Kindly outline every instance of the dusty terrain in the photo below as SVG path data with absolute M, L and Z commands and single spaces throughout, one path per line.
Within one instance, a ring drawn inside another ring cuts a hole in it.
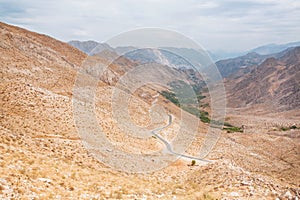
M 45 36 L 0 23 L 0 79 L 0 199 L 7 199 L 159 199 L 286 199 L 299 198 L 300 178 L 299 166 L 300 156 L 299 129 L 286 131 L 273 130 L 268 133 L 249 131 L 245 133 L 222 133 L 216 146 L 206 159 L 211 159 L 213 163 L 191 166 L 191 160 L 180 159 L 161 170 L 150 173 L 127 173 L 115 170 L 98 161 L 84 147 L 74 121 L 72 97 L 76 74 L 85 58 L 85 54 L 66 44 Z M 141 154 L 161 149 L 163 145 L 156 139 L 151 137 L 147 140 L 140 140 L 126 135 L 115 125 L 110 112 L 111 108 L 110 92 L 113 87 L 104 82 L 97 84 L 96 103 L 96 115 L 100 126 L 105 128 L 108 138 L 120 148 L 129 152 L 137 152 Z M 161 132 L 162 136 L 167 133 L 171 137 L 173 132 L 179 125 L 179 109 L 171 103 L 156 94 L 154 89 L 146 88 L 131 98 L 129 109 L 133 121 L 137 124 L 151 129 L 168 123 L 155 117 L 151 123 L 151 116 L 148 110 L 155 98 L 158 98 L 157 103 L 173 114 L 175 118 L 173 124 Z M 192 155 L 198 152 L 208 126 L 199 122 L 198 136 L 186 152 Z M 244 123 L 240 114 L 229 120 L 238 124 Z M 144 92 L 149 93 L 149 98 L 136 98 Z

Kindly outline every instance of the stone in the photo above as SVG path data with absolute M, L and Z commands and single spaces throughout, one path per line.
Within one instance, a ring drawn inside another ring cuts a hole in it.
M 293 198 L 293 196 L 290 191 L 286 191 L 283 195 L 284 198 L 291 199 Z
M 230 196 L 235 197 L 239 197 L 240 195 L 236 192 L 232 192 L 231 191 Z

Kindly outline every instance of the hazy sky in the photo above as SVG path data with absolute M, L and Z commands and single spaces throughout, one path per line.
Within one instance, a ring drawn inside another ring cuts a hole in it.
M 31 30 L 46 34 L 61 40 L 66 41 L 75 39 L 82 40 L 89 40 L 104 41 L 122 32 L 143 27 L 154 27 L 170 29 L 177 31 L 193 39 L 207 49 L 216 50 L 216 49 L 233 50 L 247 50 L 260 45 L 270 43 L 283 43 L 296 41 L 300 41 L 300 0 L 181 0 L 110 0 L 106 1 L 102 0 L 98 1 L 86 0 L 53 0 L 49 1 L 35 0 L 0 0 L 0 21 L 9 23 L 24 27 Z

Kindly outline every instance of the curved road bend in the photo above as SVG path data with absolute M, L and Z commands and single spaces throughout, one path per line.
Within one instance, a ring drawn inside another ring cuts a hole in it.
M 158 132 L 166 128 L 172 124 L 172 117 L 169 113 L 168 117 L 169 116 L 168 124 L 165 126 L 158 128 L 155 129 L 151 131 L 151 135 L 152 134 L 164 143 L 167 148 L 169 152 L 175 155 L 185 158 L 196 160 L 203 162 L 206 162 L 211 163 L 212 161 L 207 160 L 191 156 L 177 153 L 178 152 L 174 152 L 171 145 L 168 141 L 163 138 L 158 134 L 155 132 Z

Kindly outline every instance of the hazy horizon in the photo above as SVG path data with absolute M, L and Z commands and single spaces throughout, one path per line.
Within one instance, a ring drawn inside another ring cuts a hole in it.
M 252 48 L 246 49 L 237 50 L 219 49 L 204 49 L 208 51 L 230 53 L 246 53 L 250 50 L 252 50 L 256 48 L 259 48 L 264 46 L 279 45 L 283 45 L 292 43 L 296 43 L 300 42 L 300 39 L 298 42 L 298 40 L 296 41 L 292 41 L 281 43 L 269 43 L 261 44 L 257 46 L 253 46 Z M 127 44 L 121 45 L 112 45 L 107 43 L 107 41 L 101 41 L 90 39 L 78 40 L 80 39 L 72 39 L 72 40 L 64 41 L 69 43 L 73 41 L 86 42 L 95 42 L 100 43 L 107 44 L 113 48 L 120 47 L 127 47 L 131 46 L 134 47 L 138 47 L 138 44 L 137 46 L 133 45 L 125 45 Z M 172 45 L 168 46 L 164 46 L 165 45 L 161 46 L 156 46 L 159 47 L 176 47 L 176 46 Z M 178 48 L 188 48 L 188 47 L 181 46 L 183 47 L 178 46 L 177 47 Z M 128 32 L 130 32 L 129 30 Z

